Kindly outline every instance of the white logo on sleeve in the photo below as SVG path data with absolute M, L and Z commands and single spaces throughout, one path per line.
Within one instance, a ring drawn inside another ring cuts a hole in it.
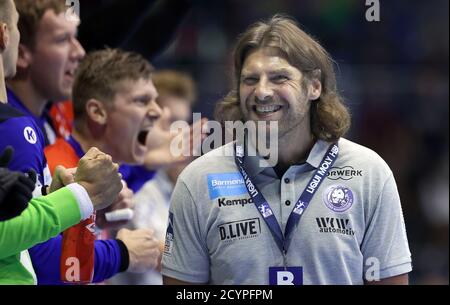
M 37 141 L 37 137 L 36 133 L 33 128 L 32 128 L 28 126 L 28 127 L 25 128 L 23 134 L 24 134 L 24 138 L 31 144 L 35 144 Z

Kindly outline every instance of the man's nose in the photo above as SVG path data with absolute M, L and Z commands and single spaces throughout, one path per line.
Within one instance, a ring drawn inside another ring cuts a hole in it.
M 163 112 L 161 108 L 156 101 L 156 100 L 151 101 L 148 108 L 148 115 L 151 119 L 155 120 L 159 119 L 162 115 L 162 111 Z
M 263 79 L 261 79 L 256 86 L 255 91 L 255 95 L 258 100 L 263 101 L 269 100 L 273 95 L 273 91 L 270 85 L 267 80 Z
M 79 60 L 83 59 L 86 54 L 85 50 L 77 38 L 74 38 L 72 44 L 72 56 L 74 60 Z

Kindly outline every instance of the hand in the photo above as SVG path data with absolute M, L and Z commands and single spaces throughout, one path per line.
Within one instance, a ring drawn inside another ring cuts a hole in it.
M 96 224 L 99 228 L 104 229 L 110 229 L 117 228 L 126 224 L 130 221 L 128 220 L 117 221 L 111 222 L 106 220 L 105 214 L 112 211 L 124 209 L 128 208 L 130 209 L 134 209 L 133 195 L 133 191 L 127 187 L 126 181 L 122 180 L 123 188 L 114 202 L 108 207 L 97 212 L 96 217 Z
M 132 231 L 125 229 L 121 229 L 117 235 L 117 239 L 120 239 L 127 247 L 129 254 L 129 266 L 127 271 L 140 273 L 157 268 L 161 257 L 159 247 L 159 242 L 155 238 L 151 230 L 145 229 L 139 229 Z
M 93 147 L 79 161 L 75 175 L 74 180 L 85 188 L 96 210 L 105 208 L 111 204 L 117 197 L 122 188 L 121 175 L 118 171 L 118 164 L 112 162 L 112 157 Z
M 8 146 L 4 151 L 0 157 L 0 181 L 0 221 L 7 220 L 18 216 L 27 208 L 28 204 L 32 197 L 33 190 L 35 189 L 36 177 L 34 170 L 30 170 L 27 174 L 11 171 L 2 166 L 7 166 L 12 158 L 14 151 L 12 147 Z
M 68 169 L 60 165 L 55 168 L 55 172 L 53 176 L 51 185 L 50 185 L 48 193 L 51 193 L 67 185 L 75 182 L 74 177 L 76 172 L 76 168 L 72 168 Z
M 0 157 L 0 167 L 4 167 L 7 168 L 11 160 L 14 153 L 14 148 L 11 146 L 7 146 L 2 153 Z

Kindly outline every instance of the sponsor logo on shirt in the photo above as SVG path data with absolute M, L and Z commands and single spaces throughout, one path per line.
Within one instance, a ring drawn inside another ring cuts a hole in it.
M 166 234 L 164 249 L 164 254 L 170 256 L 172 252 L 174 235 L 173 224 L 173 213 L 171 212 L 169 212 L 169 220 L 167 229 Z
M 225 223 L 218 226 L 220 240 L 228 243 L 233 241 L 254 238 L 260 235 L 261 231 L 260 218 L 250 218 L 252 219 L 247 219 L 231 222 Z
M 319 233 L 331 233 L 347 235 L 353 236 L 355 234 L 354 230 L 350 227 L 350 223 L 349 219 L 338 218 L 328 217 L 317 217 L 316 220 L 319 229 Z
M 36 133 L 33 128 L 32 128 L 28 126 L 24 129 L 23 133 L 25 140 L 31 144 L 35 144 L 37 141 L 37 137 Z
M 251 198 L 246 198 L 232 199 L 228 199 L 224 197 L 218 199 L 218 205 L 219 207 L 232 206 L 239 206 L 243 207 L 248 204 L 253 203 L 253 199 Z
M 333 180 L 340 180 L 338 179 L 345 180 L 349 180 L 353 178 L 354 177 L 363 177 L 362 170 L 357 170 L 355 169 L 351 166 L 345 166 L 341 168 L 339 167 L 332 167 L 328 173 L 327 178 Z
M 340 185 L 332 185 L 325 190 L 323 194 L 323 201 L 328 208 L 336 212 L 343 212 L 349 209 L 353 204 L 354 198 L 353 191 L 348 187 Z
M 237 196 L 247 194 L 247 188 L 246 190 L 244 179 L 240 173 L 236 172 L 237 173 L 229 173 L 209 174 L 207 177 L 208 188 L 210 199 L 213 200 L 220 197 Z

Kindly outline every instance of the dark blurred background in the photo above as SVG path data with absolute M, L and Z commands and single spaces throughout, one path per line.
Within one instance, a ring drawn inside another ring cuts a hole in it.
M 211 119 L 215 102 L 226 94 L 230 87 L 231 73 L 231 51 L 238 34 L 244 31 L 251 23 L 271 16 L 276 13 L 284 13 L 292 16 L 299 22 L 305 31 L 316 37 L 335 59 L 339 88 L 352 112 L 352 129 L 346 137 L 378 152 L 390 166 L 396 178 L 402 202 L 411 251 L 413 256 L 413 271 L 410 275 L 410 283 L 415 284 L 449 284 L 449 256 L 448 240 L 449 208 L 449 136 L 448 129 L 449 107 L 448 90 L 449 48 L 449 0 L 420 1 L 380 0 L 380 22 L 368 22 L 365 17 L 368 6 L 361 0 L 230 0 L 212 1 L 192 0 L 193 5 L 170 45 L 151 60 L 157 68 L 173 68 L 190 73 L 198 83 L 199 97 L 195 110 Z M 156 38 L 161 28 L 146 28 L 149 41 Z

